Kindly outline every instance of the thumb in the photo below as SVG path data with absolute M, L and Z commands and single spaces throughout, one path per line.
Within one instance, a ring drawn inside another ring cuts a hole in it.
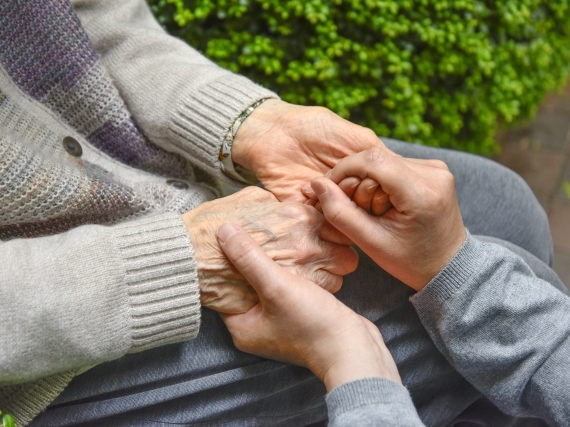
M 269 257 L 265 252 L 253 239 L 247 232 L 237 225 L 229 223 L 223 223 L 218 230 L 218 239 L 222 250 L 230 261 L 247 280 L 258 294 L 262 303 L 281 287 L 281 281 L 291 275 Z
M 365 211 L 359 207 L 332 181 L 323 177 L 312 179 L 311 185 L 318 197 L 325 217 L 329 222 L 333 226 L 356 244 L 361 247 L 366 244 L 367 240 L 372 236 L 376 237 L 380 231 L 375 223 L 382 218 L 374 218 Z

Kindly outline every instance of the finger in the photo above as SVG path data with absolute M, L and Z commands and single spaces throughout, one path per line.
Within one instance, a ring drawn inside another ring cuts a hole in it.
M 232 263 L 248 281 L 256 291 L 262 303 L 264 300 L 273 299 L 284 281 L 293 279 L 293 276 L 271 259 L 253 239 L 250 235 L 238 226 L 234 224 L 224 223 L 218 228 L 218 237 L 221 249 Z
M 405 162 L 409 169 L 411 170 L 420 177 L 424 178 L 427 183 L 433 180 L 434 174 L 438 174 L 442 172 L 442 171 L 449 172 L 449 170 L 447 166 L 444 162 L 437 160 L 421 161 L 417 161 L 413 159 L 405 159 Z
M 371 209 L 372 199 L 375 192 L 379 185 L 378 182 L 373 179 L 369 178 L 364 178 L 361 182 L 356 189 L 352 198 L 354 202 L 368 213 L 370 213 Z
M 222 287 L 217 285 L 200 284 L 200 298 L 202 306 L 222 313 L 235 314 L 244 313 L 248 311 L 259 302 L 259 297 L 255 291 L 244 279 L 229 282 L 230 286 Z
M 388 194 L 384 192 L 384 190 L 380 187 L 378 187 L 375 192 L 372 198 L 371 209 L 371 214 L 375 216 L 381 216 L 383 215 L 392 208 L 392 205 L 389 198 Z
M 314 271 L 309 279 L 324 289 L 331 293 L 336 293 L 341 289 L 343 281 L 343 276 L 333 274 L 325 270 L 320 269 L 315 271 Z
M 358 177 L 347 177 L 342 181 L 338 184 L 341 189 L 350 197 L 351 197 L 361 181 Z M 303 194 L 309 199 L 303 203 L 308 205 L 315 206 L 318 202 L 318 198 L 309 183 L 303 186 L 302 189 Z
M 317 178 L 312 181 L 312 185 L 320 200 L 325 218 L 336 228 L 358 245 L 365 250 L 363 246 L 368 246 L 367 239 L 373 238 L 382 240 L 381 231 L 376 222 L 382 218 L 378 218 L 372 217 L 359 207 L 343 193 L 338 186 L 331 181 L 325 178 Z
M 318 198 L 316 198 L 314 199 L 308 199 L 303 202 L 303 204 L 314 207 L 318 202 Z M 316 195 L 314 196 L 316 197 Z
M 322 213 L 322 208 L 319 201 L 317 201 L 314 207 L 321 213 Z
M 391 155 L 381 148 L 375 148 L 344 158 L 330 171 L 327 177 L 332 181 L 336 183 L 341 181 L 348 176 L 357 176 L 363 179 L 368 177 L 377 181 L 383 189 L 390 197 L 391 203 L 399 210 L 399 205 L 407 201 L 412 200 L 417 191 L 418 174 L 414 172 L 412 168 L 417 168 L 426 167 L 414 162 L 409 162 L 404 158 Z
M 313 204 L 312 205 L 318 201 L 318 199 L 316 195 L 310 185 L 310 183 L 306 183 L 308 184 L 303 185 L 301 189 L 303 194 L 309 199 L 305 204 L 310 204 L 308 203 L 307 202 L 312 200 Z
M 449 169 L 446 163 L 440 160 L 434 159 L 422 159 L 406 158 L 406 160 L 410 161 L 415 163 L 433 167 L 445 170 L 449 170 Z
M 321 269 L 337 275 L 341 275 L 343 276 L 351 273 L 356 270 L 358 263 L 358 254 L 355 249 L 349 246 L 344 246 L 336 245 L 325 242 L 323 242 L 326 258 L 316 264 Z
M 325 221 L 322 227 L 318 230 L 318 235 L 321 240 L 332 243 L 345 246 L 349 246 L 353 244 L 352 240 L 350 239 L 338 230 L 327 221 Z M 319 204 L 320 207 L 320 201 Z
M 347 196 L 352 198 L 360 183 L 361 183 L 361 179 L 357 177 L 348 177 L 344 179 L 337 185 L 343 190 L 343 191 Z M 318 199 L 315 193 L 315 198 L 316 198 L 318 202 Z M 313 193 L 314 195 L 314 190 Z

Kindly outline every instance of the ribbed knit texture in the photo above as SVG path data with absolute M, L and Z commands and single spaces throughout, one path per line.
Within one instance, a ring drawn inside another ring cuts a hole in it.
M 549 425 L 564 427 L 570 425 L 570 314 L 570 297 L 555 286 L 537 277 L 522 259 L 501 245 L 483 242 L 468 234 L 463 246 L 442 271 L 422 290 L 410 298 L 424 326 L 438 349 L 458 372 L 504 413 L 519 417 L 540 418 Z
M 139 351 L 195 337 L 198 332 L 200 321 L 200 300 L 195 257 L 191 248 L 189 236 L 180 233 L 180 229 L 183 225 L 179 215 L 173 214 L 169 216 L 151 217 L 115 226 L 117 242 L 125 259 L 126 273 L 133 332 L 133 351 Z
M 45 408 L 46 402 L 52 402 L 57 396 L 69 383 L 75 375 L 75 371 L 69 371 L 37 380 L 32 383 L 26 383 L 16 386 L 0 387 L 0 401 L 3 411 L 12 415 L 15 419 L 18 426 L 22 426 L 28 423 L 39 413 Z
M 453 262 L 448 263 L 445 268 L 424 287 L 422 291 L 422 297 L 416 299 L 416 308 L 421 310 L 424 304 L 428 307 L 438 304 L 452 295 L 475 274 L 479 271 L 479 263 L 483 256 L 481 248 L 466 230 L 467 235 L 465 240 L 459 250 L 453 258 Z
M 350 382 L 337 387 L 328 394 L 326 399 L 328 411 L 329 427 L 349 426 L 368 427 L 382 426 L 387 427 L 420 427 L 424 426 L 415 410 L 409 393 L 402 385 L 383 378 L 372 377 Z
M 256 86 L 246 85 L 247 81 L 244 77 L 235 75 L 221 77 L 211 82 L 200 91 L 200 98 L 190 97 L 181 100 L 181 104 L 172 119 L 170 129 L 174 136 L 173 141 L 179 141 L 179 148 L 184 149 L 185 142 L 190 140 L 199 142 L 199 146 L 204 148 L 196 153 L 196 158 L 207 164 L 217 165 L 215 169 L 219 168 L 218 152 L 222 142 L 221 138 L 229 128 L 235 119 L 233 112 L 237 110 L 243 111 L 255 102 L 262 99 L 267 98 L 271 95 L 265 89 Z M 224 104 L 220 104 L 218 100 L 221 95 L 224 99 Z

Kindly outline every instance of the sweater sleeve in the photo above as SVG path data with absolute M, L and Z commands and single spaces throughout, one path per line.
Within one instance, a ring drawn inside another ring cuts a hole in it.
M 344 384 L 334 389 L 328 394 L 326 399 L 328 411 L 329 427 L 350 427 L 354 426 L 365 427 L 381 426 L 386 427 L 419 427 L 424 426 L 418 415 L 407 390 L 401 385 L 383 378 L 366 378 Z
M 570 298 L 549 283 L 536 277 L 530 268 L 521 258 L 502 246 L 491 243 L 484 243 L 469 235 L 462 248 L 444 269 L 421 291 L 411 298 L 421 320 L 437 347 L 460 373 L 505 413 L 516 416 L 541 418 L 551 426 L 570 426 Z
M 145 0 L 72 0 L 73 5 L 90 39 L 101 58 L 102 63 L 112 78 L 134 119 L 150 139 L 168 151 L 177 152 L 210 173 L 227 180 L 222 173 L 218 155 L 225 134 L 238 116 L 251 105 L 261 99 L 278 97 L 271 92 L 245 78 L 219 67 L 182 41 L 168 35 L 155 20 Z
M 200 302 L 195 257 L 184 223 L 179 214 L 164 214 L 142 218 L 112 226 L 86 225 L 59 235 L 32 239 L 19 239 L 0 243 L 2 270 L 0 277 L 0 326 L 0 384 L 20 383 L 76 368 L 94 365 L 133 352 L 193 338 L 197 335 L 200 323 Z

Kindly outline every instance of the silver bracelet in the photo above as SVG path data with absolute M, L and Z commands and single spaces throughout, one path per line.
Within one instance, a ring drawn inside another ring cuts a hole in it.
M 257 101 L 241 113 L 239 117 L 234 122 L 224 137 L 222 145 L 219 154 L 219 159 L 221 162 L 223 172 L 229 177 L 241 182 L 248 184 L 256 184 L 258 181 L 254 174 L 244 167 L 233 162 L 231 155 L 231 151 L 233 146 L 233 142 L 238 130 L 241 125 L 257 107 L 270 98 L 266 98 Z

